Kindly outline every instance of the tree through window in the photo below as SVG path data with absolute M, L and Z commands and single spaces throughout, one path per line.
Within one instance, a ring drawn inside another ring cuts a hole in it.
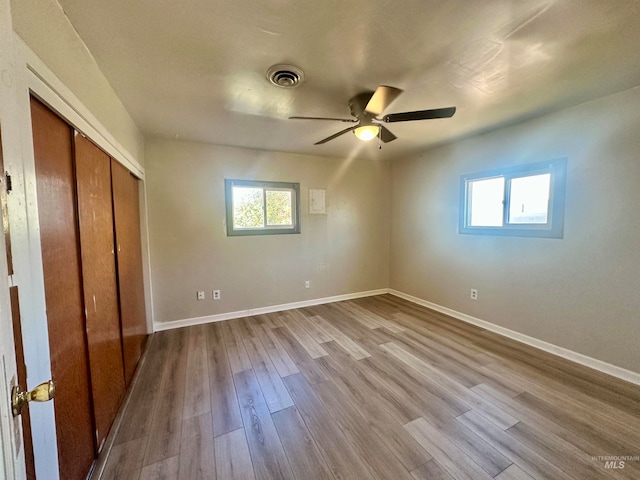
M 293 183 L 238 180 L 227 180 L 225 182 L 227 231 L 228 235 L 250 235 L 299 233 L 299 183 Z

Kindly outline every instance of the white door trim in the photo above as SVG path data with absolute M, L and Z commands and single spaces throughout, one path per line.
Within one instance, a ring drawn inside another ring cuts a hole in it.
M 24 459 L 24 449 L 21 443 L 22 434 L 20 422 L 12 418 L 10 411 L 9 389 L 17 376 L 17 372 L 9 290 L 10 280 L 8 276 L 5 243 L 3 239 L 0 243 L 0 446 L 0 460 L 2 467 L 0 474 L 8 479 L 24 479 L 26 475 Z M 12 159 L 22 157 L 18 97 L 21 76 L 16 61 L 16 53 L 9 0 L 0 0 L 0 127 L 2 131 L 3 158 L 5 168 L 9 168 Z

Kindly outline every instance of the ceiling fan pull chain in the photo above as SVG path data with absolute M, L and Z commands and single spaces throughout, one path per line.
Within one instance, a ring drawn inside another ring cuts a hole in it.
M 380 150 L 382 149 L 381 136 L 382 132 L 382 128 L 379 128 L 378 131 L 378 149 Z

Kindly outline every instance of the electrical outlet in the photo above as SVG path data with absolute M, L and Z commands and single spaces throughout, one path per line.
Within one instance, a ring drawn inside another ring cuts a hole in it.
M 307 279 L 304 283 L 304 285 L 306 289 L 310 288 L 310 281 L 308 280 Z
M 478 290 L 476 289 L 471 289 L 470 294 L 470 298 L 474 300 L 477 300 L 478 298 Z
M 205 292 L 203 291 L 197 291 L 197 300 L 204 300 L 205 298 Z
M 213 299 L 215 300 L 219 300 L 221 298 L 221 294 L 220 290 L 213 290 Z

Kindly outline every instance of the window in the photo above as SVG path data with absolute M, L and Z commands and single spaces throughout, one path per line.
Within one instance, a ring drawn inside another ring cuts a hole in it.
M 566 159 L 558 159 L 553 161 L 513 167 L 469 175 L 461 176 L 461 201 L 459 225 L 460 233 L 469 234 L 524 236 L 562 238 L 564 210 Z
M 225 179 L 226 216 L 227 232 L 228 236 L 300 233 L 299 210 L 299 183 L 235 180 Z

